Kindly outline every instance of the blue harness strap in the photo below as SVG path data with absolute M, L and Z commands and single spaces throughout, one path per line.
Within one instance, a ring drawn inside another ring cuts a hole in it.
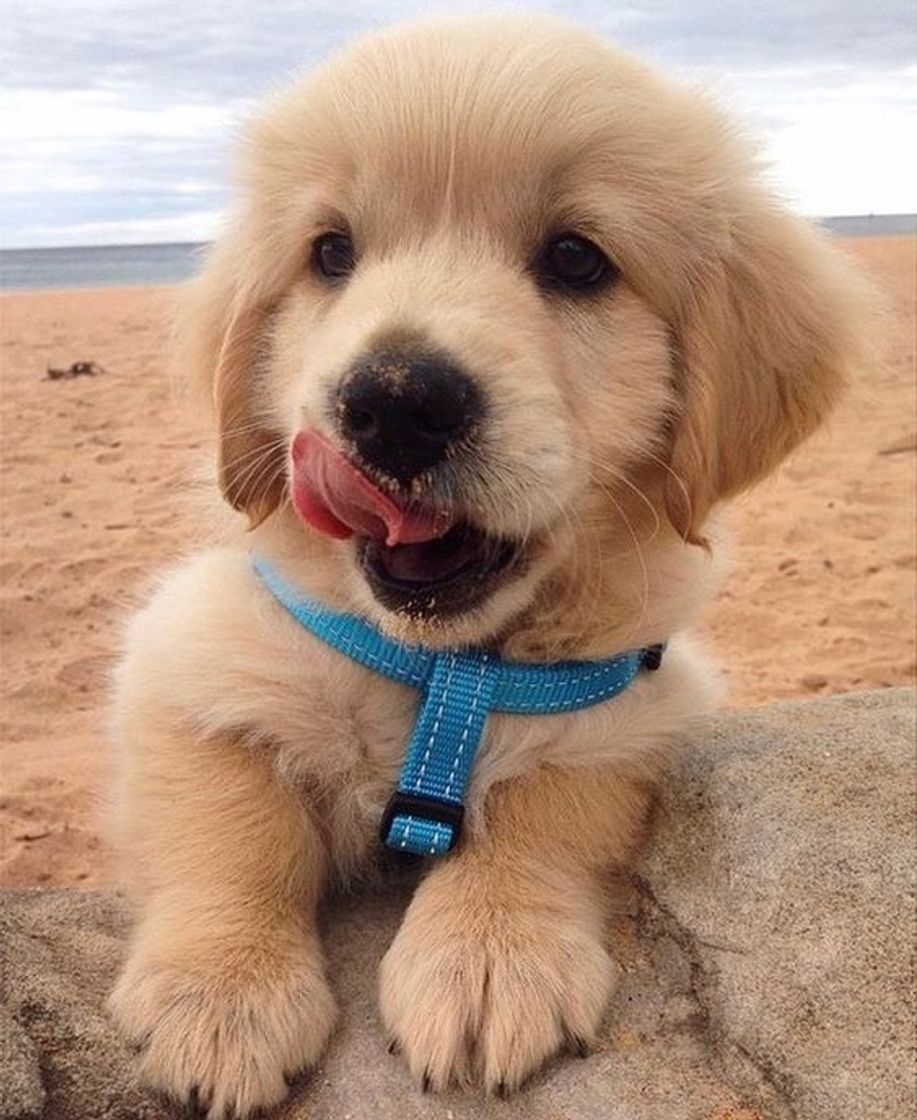
M 498 677 L 491 669 L 492 658 L 486 653 L 449 653 L 436 658 L 402 768 L 396 794 L 390 801 L 386 812 L 387 824 L 382 830 L 385 844 L 393 848 L 441 855 L 452 847 L 460 833 L 463 795 L 468 783 L 474 757 L 493 698 Z M 430 816 L 431 803 L 434 810 L 441 804 L 440 817 Z
M 320 603 L 301 596 L 283 582 L 269 565 L 257 558 L 252 562 L 256 575 L 278 603 L 306 630 L 365 668 L 419 690 L 421 702 L 396 789 L 388 803 L 380 827 L 381 840 L 390 848 L 422 855 L 443 855 L 455 845 L 461 833 L 464 795 L 488 714 L 492 711 L 526 714 L 554 714 L 582 709 L 610 699 L 627 688 L 641 670 L 660 667 L 663 645 L 624 653 L 604 661 L 569 661 L 548 665 L 513 663 L 483 650 L 435 650 L 397 643 L 357 616 L 336 613 Z

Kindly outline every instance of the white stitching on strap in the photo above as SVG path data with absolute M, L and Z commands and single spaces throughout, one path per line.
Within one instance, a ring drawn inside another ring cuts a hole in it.
M 480 659 L 478 670 L 478 678 L 471 705 L 467 714 L 458 749 L 448 778 L 444 796 L 450 797 L 457 770 L 467 744 L 470 731 L 479 703 L 486 674 L 488 656 L 485 652 Z
M 397 665 L 364 647 L 360 647 L 357 652 L 375 665 L 386 669 L 400 679 L 404 679 L 416 684 L 423 682 L 423 674 Z M 345 653 L 354 651 L 355 643 L 355 637 L 341 633 L 342 621 L 333 622 L 335 643 L 344 648 Z M 355 661 L 360 659 L 354 656 Z
M 623 691 L 629 685 L 636 675 L 636 671 L 633 676 L 625 680 L 616 681 L 613 685 L 605 689 L 601 689 L 588 695 L 583 698 L 579 698 L 580 701 L 587 704 L 597 700 L 602 700 L 609 699 Z M 547 703 L 545 708 L 553 711 L 565 706 L 566 701 L 555 701 Z
M 606 663 L 576 677 L 576 683 L 580 684 L 605 675 L 627 661 L 626 656 L 621 655 Z M 518 681 L 510 680 L 510 687 L 515 688 L 521 687 L 526 689 L 560 687 L 562 685 L 566 685 L 570 682 L 550 675 L 547 680 L 535 679 Z M 530 668 L 538 669 L 537 665 Z
M 448 691 L 454 671 L 457 656 L 453 653 L 449 654 L 449 666 L 443 686 L 438 707 L 414 786 L 415 792 L 419 792 L 422 781 L 424 777 L 436 736 L 438 732 L 448 696 Z

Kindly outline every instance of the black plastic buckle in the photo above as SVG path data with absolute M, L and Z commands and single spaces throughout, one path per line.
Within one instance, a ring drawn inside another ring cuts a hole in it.
M 388 838 L 394 818 L 398 816 L 409 816 L 419 819 L 449 825 L 451 829 L 451 839 L 447 850 L 451 850 L 457 842 L 460 835 L 464 816 L 464 805 L 423 794 L 404 793 L 396 790 L 389 799 L 380 823 L 380 839 L 384 845 L 388 845 Z
M 655 671 L 659 669 L 661 665 L 665 648 L 665 643 L 648 646 L 643 650 L 641 660 L 642 667 L 649 671 Z

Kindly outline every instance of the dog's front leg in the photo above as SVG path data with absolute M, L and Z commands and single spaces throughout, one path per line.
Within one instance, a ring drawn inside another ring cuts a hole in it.
M 381 967 L 381 1011 L 394 1045 L 402 1050 L 413 1073 L 426 1087 L 441 1088 L 451 1081 L 480 1084 L 501 1095 L 517 1086 L 548 1057 L 564 1046 L 584 1053 L 595 1036 L 618 972 L 606 949 L 607 882 L 609 869 L 627 861 L 642 833 L 652 792 L 646 783 L 609 770 L 543 768 L 523 780 L 496 787 L 488 798 L 486 830 L 434 867 L 420 885 Z
M 139 1048 L 140 1075 L 149 1084 L 216 1117 L 245 1115 L 279 1100 L 288 1092 L 285 1077 L 316 1061 L 335 1019 L 335 1005 L 327 981 L 313 914 L 325 872 L 326 855 L 321 836 L 303 805 L 275 776 L 268 748 L 247 746 L 230 738 L 196 739 L 190 732 L 156 729 L 156 714 L 149 713 L 129 731 L 121 771 L 121 831 L 129 868 L 137 875 L 142 909 L 128 957 L 109 1004 L 118 1023 Z

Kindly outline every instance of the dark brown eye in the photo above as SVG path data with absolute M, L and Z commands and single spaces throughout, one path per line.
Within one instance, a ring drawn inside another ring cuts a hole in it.
M 572 233 L 564 233 L 549 240 L 543 249 L 536 263 L 536 269 L 540 280 L 546 287 L 580 290 L 597 288 L 613 279 L 617 273 L 615 267 L 599 247 L 586 238 Z
M 348 276 L 355 268 L 355 252 L 352 240 L 349 235 L 337 232 L 329 232 L 318 237 L 313 244 L 312 262 L 315 270 L 321 275 L 330 279 L 338 279 Z

